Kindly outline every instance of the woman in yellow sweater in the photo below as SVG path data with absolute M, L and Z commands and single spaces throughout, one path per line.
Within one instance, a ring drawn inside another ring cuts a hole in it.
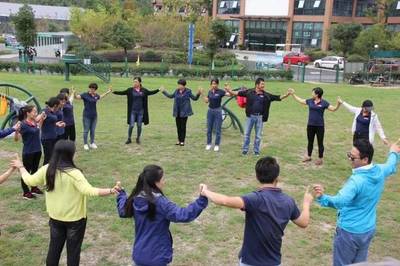
M 50 240 L 46 264 L 47 266 L 58 265 L 61 253 L 65 242 L 67 247 L 67 265 L 72 266 L 79 265 L 81 247 L 85 232 L 87 215 L 86 206 L 86 196 L 104 196 L 118 193 L 116 187 L 112 188 L 96 188 L 91 186 L 86 179 L 79 168 L 75 165 L 73 159 L 75 152 L 75 146 L 74 142 L 67 140 L 59 140 L 56 144 L 49 164 L 42 167 L 33 175 L 29 174 L 19 159 L 13 160 L 11 166 L 18 168 L 25 183 L 31 186 L 45 186 L 46 209 L 50 217 L 49 223 L 50 229 Z

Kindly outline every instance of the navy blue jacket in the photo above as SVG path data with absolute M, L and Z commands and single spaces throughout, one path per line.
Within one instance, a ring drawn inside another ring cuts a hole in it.
M 169 98 L 174 98 L 173 112 L 173 116 L 176 117 L 187 117 L 193 115 L 190 99 L 191 99 L 195 101 L 199 100 L 200 94 L 193 95 L 191 90 L 187 88 L 186 87 L 181 95 L 178 89 L 175 90 L 173 94 L 169 94 L 168 92 L 164 91 L 163 92 L 164 95 Z
M 145 125 L 149 124 L 148 100 L 148 96 L 151 95 L 158 93 L 160 91 L 158 90 L 159 89 L 150 91 L 145 88 L 141 87 L 141 92 L 142 90 L 144 95 L 143 102 L 143 107 L 144 111 L 143 116 L 143 122 Z M 127 124 L 129 124 L 132 111 L 133 96 L 131 92 L 134 89 L 131 87 L 123 91 L 113 91 L 113 94 L 120 95 L 126 95 L 127 97 Z
M 135 240 L 133 248 L 132 257 L 133 261 L 138 265 L 155 266 L 164 266 L 172 261 L 173 249 L 172 247 L 173 243 L 172 236 L 169 229 L 170 222 L 179 222 L 184 223 L 190 222 L 197 218 L 203 210 L 207 207 L 208 201 L 206 197 L 201 196 L 185 208 L 181 208 L 164 196 L 160 194 L 155 194 L 156 198 L 156 215 L 154 221 L 149 220 L 147 216 L 148 206 L 148 201 L 140 195 L 134 198 L 133 205 L 134 210 L 135 232 Z M 120 192 L 117 198 L 117 207 L 120 218 L 126 218 L 125 209 L 125 204 L 128 197 L 124 190 Z
M 0 130 L 0 139 L 5 137 L 9 135 L 15 131 L 14 128 L 8 128 L 4 130 Z

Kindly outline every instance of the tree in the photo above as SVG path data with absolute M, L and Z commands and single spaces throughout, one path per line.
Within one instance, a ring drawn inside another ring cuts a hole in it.
M 362 26 L 359 24 L 338 24 L 331 28 L 331 37 L 332 41 L 331 44 L 333 49 L 337 51 L 341 51 L 344 57 L 346 57 L 348 53 L 349 52 L 353 49 L 354 41 L 358 36 L 362 29 Z
M 367 13 L 368 17 L 372 18 L 375 23 L 380 23 L 385 25 L 388 23 L 388 19 L 391 15 L 394 10 L 396 10 L 396 7 L 398 0 L 375 0 L 370 6 L 367 10 Z
M 354 45 L 355 51 L 362 55 L 368 55 L 373 50 L 375 45 L 378 45 L 380 50 L 388 50 L 392 48 L 391 42 L 392 40 L 391 35 L 385 28 L 384 24 L 376 24 L 362 31 L 361 32 L 355 41 Z
M 34 46 L 36 39 L 36 27 L 35 23 L 34 14 L 32 8 L 25 3 L 19 10 L 17 14 L 11 18 L 15 26 L 16 33 L 16 37 L 19 43 L 25 48 L 30 46 Z
M 211 69 L 215 68 L 214 67 L 214 58 L 219 48 L 223 43 L 227 39 L 228 39 L 230 34 L 230 30 L 229 28 L 223 21 L 219 20 L 215 20 L 211 23 L 210 28 L 210 38 L 206 46 L 207 48 L 207 52 L 209 56 L 211 64 Z
M 127 70 L 128 66 L 127 65 L 128 49 L 132 49 L 135 45 L 136 38 L 136 33 L 133 27 L 132 27 L 125 21 L 121 19 L 120 19 L 111 27 L 111 31 L 108 35 L 107 40 L 116 47 L 120 47 L 124 49 L 125 59 L 125 71 L 126 75 L 128 74 Z

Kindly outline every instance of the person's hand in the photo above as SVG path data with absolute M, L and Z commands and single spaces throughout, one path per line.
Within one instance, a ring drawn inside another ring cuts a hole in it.
M 114 189 L 118 191 L 119 192 L 123 190 L 123 186 L 122 188 L 121 183 L 120 181 L 117 181 L 114 187 Z
M 391 146 L 389 141 L 386 137 L 384 140 L 383 138 L 383 143 L 387 146 Z
M 287 92 L 289 95 L 293 95 L 295 92 L 296 91 L 292 88 L 289 88 Z
M 225 83 L 224 86 L 224 90 L 228 92 L 231 92 L 231 88 L 229 83 Z
M 400 141 L 400 137 L 396 142 L 391 145 L 390 150 L 390 151 L 398 153 L 400 153 L 400 145 L 399 147 Z
M 10 165 L 11 167 L 20 169 L 21 168 L 25 167 L 24 166 L 21 160 L 20 159 L 18 154 L 16 154 L 15 159 L 11 160 Z
M 59 122 L 56 122 L 56 126 L 62 128 L 64 128 L 66 126 L 65 122 L 61 121 L 57 121 Z
M 311 205 L 311 202 L 312 204 L 314 198 L 312 194 L 309 191 L 309 186 L 307 186 L 304 196 L 303 201 L 304 204 L 308 204 Z
M 318 198 L 322 196 L 324 193 L 324 189 L 323 185 L 319 184 L 314 184 L 313 187 L 313 192 L 314 196 Z
M 341 104 L 343 104 L 343 101 L 339 95 L 337 98 L 337 102 Z
M 71 95 L 75 95 L 76 93 L 76 91 L 74 87 L 72 85 L 71 90 Z
M 21 126 L 21 122 L 19 120 L 13 127 L 13 128 L 15 131 L 19 131 Z
M 201 95 L 203 94 L 203 88 L 199 87 L 198 90 L 198 94 Z
M 166 91 L 165 90 L 164 86 L 161 86 L 159 90 L 162 92 Z
M 199 187 L 199 194 L 202 196 L 206 196 L 205 193 L 206 190 L 208 189 L 206 184 L 200 184 Z
M 107 93 L 109 93 L 113 91 L 111 85 L 108 89 Z

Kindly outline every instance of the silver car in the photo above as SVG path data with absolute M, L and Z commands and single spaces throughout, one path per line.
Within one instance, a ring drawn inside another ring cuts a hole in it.
M 321 68 L 340 69 L 344 69 L 344 59 L 343 57 L 333 56 L 328 56 L 317 60 L 315 60 L 314 65 L 317 68 Z

